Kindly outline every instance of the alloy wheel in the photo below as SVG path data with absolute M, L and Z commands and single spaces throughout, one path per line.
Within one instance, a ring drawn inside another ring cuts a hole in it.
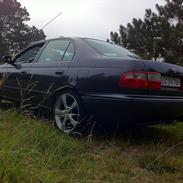
M 59 129 L 65 133 L 71 133 L 79 124 L 79 119 L 80 113 L 79 104 L 76 98 L 77 97 L 75 97 L 69 93 L 64 93 L 62 94 L 61 94 L 57 101 L 55 106 L 54 115 L 55 121 Z

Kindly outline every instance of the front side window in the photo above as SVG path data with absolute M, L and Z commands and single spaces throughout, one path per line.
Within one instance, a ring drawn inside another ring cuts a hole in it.
M 113 44 L 103 41 L 91 39 L 85 39 L 88 44 L 97 51 L 101 54 L 107 57 L 116 57 L 128 59 L 140 59 L 140 57 L 126 49 L 118 45 Z
M 22 54 L 21 55 L 16 57 L 16 62 L 30 62 L 34 61 L 34 60 L 41 48 L 44 44 L 41 44 L 34 46 L 30 48 Z
M 70 40 L 53 40 L 49 42 L 43 51 L 38 61 L 39 62 L 58 62 L 62 61 L 63 58 L 66 50 L 68 47 L 70 43 Z

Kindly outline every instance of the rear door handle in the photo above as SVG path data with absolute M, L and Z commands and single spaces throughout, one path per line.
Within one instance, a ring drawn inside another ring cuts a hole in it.
M 27 72 L 25 71 L 21 71 L 21 74 L 27 74 Z

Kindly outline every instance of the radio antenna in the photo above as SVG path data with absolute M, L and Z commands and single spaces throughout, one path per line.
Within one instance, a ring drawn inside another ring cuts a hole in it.
M 41 28 L 42 30 L 52 22 L 62 14 L 62 12 L 60 12 L 60 13 L 48 22 Z

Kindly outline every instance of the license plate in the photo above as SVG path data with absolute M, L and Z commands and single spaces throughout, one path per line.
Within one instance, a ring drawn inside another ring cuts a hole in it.
M 162 76 L 161 79 L 161 84 L 162 86 L 171 87 L 180 88 L 181 86 L 181 80 L 178 78 L 170 77 Z

